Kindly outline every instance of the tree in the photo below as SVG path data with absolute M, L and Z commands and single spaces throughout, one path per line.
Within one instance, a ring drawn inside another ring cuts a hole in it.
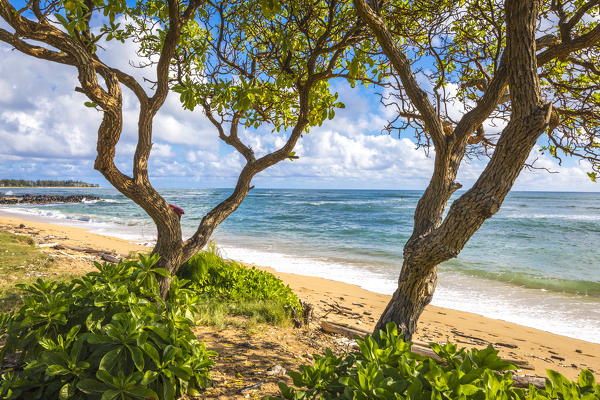
M 544 133 L 547 143 L 540 148 L 555 157 L 576 156 L 589 162 L 591 179 L 595 180 L 600 165 L 598 131 L 600 120 L 600 25 L 598 21 L 600 2 L 596 0 L 509 0 L 503 1 L 457 0 L 381 1 L 353 0 L 358 14 L 374 34 L 389 65 L 389 79 L 396 90 L 383 101 L 396 107 L 397 117 L 387 129 L 412 128 L 416 133 L 419 145 L 435 150 L 433 175 L 415 210 L 413 233 L 405 245 L 403 262 L 397 289 L 374 329 L 384 329 L 387 322 L 396 322 L 408 340 L 412 337 L 423 309 L 431 301 L 437 281 L 437 265 L 456 256 L 484 222 L 498 211 L 532 151 Z M 455 179 L 465 157 L 478 157 L 484 155 L 490 156 L 489 162 L 473 186 L 453 202 L 444 216 L 450 196 L 462 186 Z M 493 124 L 505 125 L 499 134 L 492 131 Z M 466 111 L 457 118 L 459 103 Z
M 334 108 L 343 106 L 329 87 L 328 80 L 349 73 L 345 55 L 360 40 L 361 26 L 354 21 L 351 3 L 333 0 L 317 2 L 307 1 L 276 4 L 271 1 L 249 2 L 238 1 L 170 0 L 140 1 L 132 6 L 117 0 L 31 0 L 18 10 L 6 0 L 0 0 L 0 16 L 12 28 L 12 32 L 0 28 L 0 39 L 25 54 L 41 59 L 76 67 L 80 86 L 76 90 L 89 98 L 87 105 L 100 111 L 103 117 L 97 133 L 97 156 L 94 166 L 114 187 L 141 207 L 154 221 L 158 234 L 153 252 L 160 255 L 159 266 L 168 272 L 159 283 L 162 295 L 167 296 L 171 277 L 183 263 L 206 244 L 215 228 L 239 206 L 251 188 L 251 180 L 258 173 L 279 162 L 294 157 L 293 148 L 303 133 L 335 115 Z M 152 145 L 153 119 L 173 87 L 180 93 L 183 104 L 191 109 L 200 104 L 223 141 L 237 150 L 246 160 L 232 194 L 206 214 L 192 237 L 184 241 L 178 215 L 149 181 L 148 166 Z M 134 76 L 104 63 L 100 49 L 103 40 L 133 40 L 139 43 L 139 53 L 156 74 L 151 96 Z M 139 102 L 138 137 L 131 177 L 119 170 L 114 161 L 116 147 L 122 132 L 123 120 L 122 88 L 132 91 Z M 285 145 L 259 158 L 238 134 L 240 127 L 258 127 L 266 124 L 287 134 Z M 103 21 L 98 30 L 91 21 Z

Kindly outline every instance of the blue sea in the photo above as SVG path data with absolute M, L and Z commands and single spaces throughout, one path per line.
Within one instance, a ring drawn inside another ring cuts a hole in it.
M 513 192 L 507 198 L 500 211 L 478 231 L 458 257 L 441 265 L 439 269 L 439 282 L 432 304 L 475 313 L 593 342 L 600 343 L 600 193 Z M 271 267 L 280 271 L 323 277 L 355 284 L 372 291 L 388 294 L 393 293 L 402 263 L 402 249 L 412 230 L 414 209 L 422 191 L 253 189 L 237 211 L 218 228 L 213 237 L 225 257 Z M 2 214 L 82 227 L 94 232 L 152 245 L 155 235 L 153 223 L 135 204 L 113 189 L 0 189 L 0 193 L 86 194 L 100 196 L 103 200 L 72 204 L 0 206 Z M 185 210 L 182 222 L 185 235 L 191 235 L 205 213 L 230 194 L 231 189 L 166 189 L 160 191 L 167 200 Z

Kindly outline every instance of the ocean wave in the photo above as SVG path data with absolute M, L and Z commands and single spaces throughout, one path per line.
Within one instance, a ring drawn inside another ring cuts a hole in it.
M 0 210 L 7 213 L 14 214 L 27 215 L 57 219 L 68 219 L 67 215 L 59 211 L 54 210 L 41 207 L 39 208 L 31 208 L 9 207 L 1 207 Z
M 600 221 L 600 215 L 596 215 L 566 214 L 519 214 L 504 214 L 497 217 L 499 219 L 521 219 L 525 220 L 538 219 L 562 219 L 566 220 L 587 221 Z
M 583 296 L 600 297 L 600 282 L 583 280 L 565 279 L 537 276 L 530 273 L 519 271 L 506 271 L 496 272 L 488 271 L 472 268 L 446 265 L 442 268 L 470 275 L 475 277 L 488 279 L 498 281 L 503 283 L 531 289 L 538 289 L 558 293 L 579 295 Z
M 86 204 L 97 204 L 101 203 L 116 204 L 126 204 L 127 202 L 117 200 L 113 199 L 95 199 L 91 200 L 83 199 L 81 203 Z

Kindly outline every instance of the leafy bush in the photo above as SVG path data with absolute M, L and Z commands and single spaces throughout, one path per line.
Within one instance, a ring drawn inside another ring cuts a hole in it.
M 21 398 L 36 399 L 173 399 L 187 394 L 196 395 L 207 385 L 214 352 L 207 351 L 204 344 L 197 341 L 191 329 L 198 296 L 183 287 L 186 283 L 174 278 L 168 302 L 160 298 L 156 276 L 168 274 L 165 270 L 153 267 L 159 257 L 139 255 L 140 262 L 130 261 L 113 264 L 95 264 L 98 270 L 68 284 L 39 280 L 30 285 L 20 285 L 20 289 L 28 294 L 22 307 L 14 313 L 0 314 L 0 333 L 6 340 L 0 356 L 1 361 L 9 354 L 17 355 L 23 368 L 4 372 L 0 379 L 0 398 L 13 399 Z
M 561 399 L 584 399 L 589 400 L 600 399 L 600 385 L 596 385 L 593 374 L 587 370 L 582 371 L 577 382 L 571 382 L 559 373 L 550 370 L 544 391 L 531 386 L 527 390 L 514 387 L 511 373 L 506 371 L 517 368 L 502 360 L 492 346 L 482 350 L 459 350 L 455 344 L 431 344 L 432 349 L 440 356 L 441 361 L 411 353 L 410 348 L 411 344 L 403 341 L 397 332 L 395 324 L 389 323 L 385 332 L 381 331 L 376 335 L 357 340 L 360 351 L 337 357 L 328 349 L 325 356 L 314 355 L 315 361 L 314 366 L 301 366 L 301 372 L 288 372 L 296 388 L 292 388 L 283 383 L 278 383 L 284 399 L 409 399 L 413 400 L 446 399 Z M 264 399 L 277 399 L 277 397 L 268 397 Z
M 197 253 L 187 262 L 181 266 L 177 273 L 178 278 L 190 280 L 189 288 L 200 295 L 204 299 L 205 307 L 216 309 L 228 308 L 225 312 L 229 314 L 249 315 L 259 313 L 266 322 L 278 322 L 285 316 L 302 315 L 302 308 L 297 297 L 288 286 L 272 274 L 252 267 L 249 268 L 235 262 L 223 260 L 215 246 L 211 245 L 208 250 Z

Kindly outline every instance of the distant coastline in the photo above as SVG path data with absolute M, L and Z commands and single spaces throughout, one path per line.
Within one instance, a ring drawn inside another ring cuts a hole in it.
M 0 179 L 0 187 L 3 188 L 69 188 L 99 188 L 99 184 L 92 184 L 80 181 L 66 180 L 39 180 L 33 181 L 29 180 L 7 179 Z

